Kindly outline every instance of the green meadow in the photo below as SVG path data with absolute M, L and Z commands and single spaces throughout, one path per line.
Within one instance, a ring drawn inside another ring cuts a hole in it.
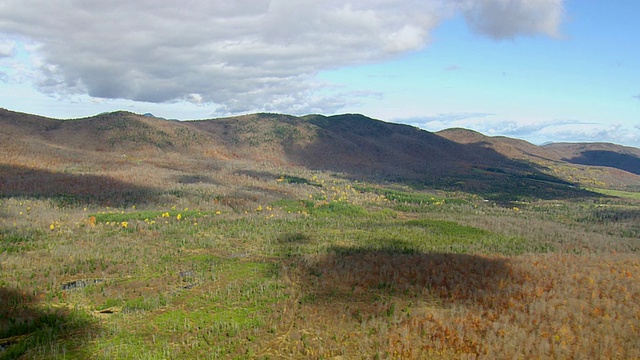
M 0 198 L 0 359 L 35 359 L 262 359 L 539 358 L 640 358 L 640 219 L 637 193 L 606 193 L 610 196 L 563 200 L 539 200 L 501 205 L 467 193 L 423 190 L 406 187 L 349 181 L 326 173 L 299 172 L 254 181 L 253 191 L 188 183 L 152 194 L 129 192 L 127 201 L 115 206 L 104 206 L 103 194 L 60 202 L 55 196 L 7 196 Z

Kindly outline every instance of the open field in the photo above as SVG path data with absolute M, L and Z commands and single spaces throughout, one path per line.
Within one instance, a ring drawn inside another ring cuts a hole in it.
M 640 207 L 638 174 L 620 168 L 565 162 L 561 147 L 552 153 L 531 144 L 457 130 L 438 135 L 357 115 L 295 117 L 273 114 L 257 114 L 228 119 L 194 122 L 173 122 L 118 111 L 85 119 L 63 121 L 0 110 L 2 154 L 0 161 L 0 359 L 65 359 L 84 358 L 107 359 L 351 359 L 640 358 Z M 612 159 L 619 149 L 605 149 Z
M 633 199 L 640 200 L 640 193 L 638 192 L 633 192 L 617 190 L 609 189 L 588 189 L 591 191 L 597 192 L 606 195 L 623 198 L 628 198 Z
M 500 206 L 469 193 L 414 189 L 390 183 L 385 185 L 350 181 L 328 172 L 269 168 L 220 168 L 172 178 L 175 183 L 124 188 L 106 178 L 55 173 L 57 185 L 78 189 L 72 196 L 61 196 L 46 181 L 54 171 L 31 172 L 13 167 L 23 183 L 5 184 L 5 189 L 21 189 L 25 182 L 45 184 L 37 197 L 16 190 L 0 199 L 0 358 L 192 359 L 197 358 L 299 359 L 356 358 L 392 359 L 401 358 L 640 358 L 640 210 L 637 198 L 596 197 L 531 201 Z

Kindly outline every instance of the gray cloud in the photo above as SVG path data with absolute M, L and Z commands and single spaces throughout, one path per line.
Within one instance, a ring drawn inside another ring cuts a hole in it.
M 313 109 L 327 113 L 345 104 L 337 94 L 321 96 L 323 84 L 317 82 L 315 75 L 320 71 L 387 59 L 405 52 L 421 49 L 429 43 L 431 30 L 445 19 L 460 11 L 464 13 L 471 27 L 482 34 L 497 38 L 537 34 L 556 35 L 562 6 L 561 0 L 478 0 L 474 1 L 418 0 L 358 0 L 349 2 L 304 0 L 249 0 L 239 1 L 207 0 L 142 0 L 138 1 L 116 0 L 106 2 L 25 0 L 5 0 L 0 7 L 0 36 L 11 39 L 27 39 L 35 44 L 31 54 L 38 76 L 35 82 L 41 91 L 57 95 L 88 94 L 92 97 L 157 102 L 185 101 L 216 104 L 221 112 L 242 112 L 266 109 L 291 112 Z M 13 50 L 0 45 L 0 56 L 12 56 Z
M 465 18 L 471 29 L 478 33 L 497 39 L 509 39 L 521 35 L 530 35 L 543 34 L 554 37 L 560 36 L 559 27 L 562 20 L 564 10 L 562 0 L 543 0 L 537 1 L 515 0 L 465 0 L 461 1 Z

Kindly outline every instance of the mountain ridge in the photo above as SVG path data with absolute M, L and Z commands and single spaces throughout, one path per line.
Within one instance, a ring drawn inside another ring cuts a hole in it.
M 213 163 L 230 162 L 261 164 L 282 168 L 297 167 L 320 171 L 331 171 L 356 179 L 403 182 L 413 186 L 468 191 L 496 197 L 503 196 L 503 187 L 520 196 L 529 195 L 540 198 L 586 195 L 577 186 L 596 186 L 620 189 L 640 189 L 640 172 L 636 166 L 640 158 L 640 149 L 611 144 L 548 145 L 538 146 L 519 139 L 504 137 L 490 137 L 472 130 L 456 128 L 430 132 L 408 125 L 392 123 L 370 118 L 360 114 L 346 114 L 327 116 L 315 114 L 300 116 L 270 113 L 260 113 L 213 119 L 176 121 L 124 111 L 109 112 L 79 119 L 59 120 L 2 109 L 0 113 L 1 137 L 6 165 L 41 167 L 46 163 L 50 171 L 80 167 L 89 172 L 134 171 L 144 172 L 167 167 L 175 171 L 191 172 L 195 169 L 209 169 Z M 608 157 L 594 159 L 590 151 L 607 151 Z M 137 159 L 138 169 L 132 168 L 131 158 Z

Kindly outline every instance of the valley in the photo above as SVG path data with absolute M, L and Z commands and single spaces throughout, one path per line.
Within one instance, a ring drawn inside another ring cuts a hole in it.
M 466 129 L 450 129 L 435 133 L 352 114 L 334 116 L 257 114 L 229 118 L 179 122 L 124 112 L 107 113 L 84 119 L 56 120 L 0 109 L 0 358 L 190 359 L 195 358 L 297 359 L 552 358 L 640 358 L 640 199 L 639 150 L 611 144 L 555 144 L 538 146 L 516 139 L 486 136 Z

